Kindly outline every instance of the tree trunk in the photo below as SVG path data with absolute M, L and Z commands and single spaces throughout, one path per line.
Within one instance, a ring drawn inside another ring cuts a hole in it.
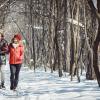
M 100 40 L 100 21 L 99 23 L 98 32 L 95 42 L 94 40 L 93 51 L 93 65 L 94 69 L 97 79 L 99 87 L 100 87 L 100 74 L 98 66 L 98 48 Z
M 97 79 L 99 87 L 100 87 L 100 74 L 98 64 L 98 48 L 100 40 L 100 0 L 97 0 L 97 4 L 98 12 L 95 8 L 92 0 L 87 0 L 92 12 L 97 16 L 98 20 L 98 24 L 99 24 L 98 28 L 98 32 L 95 40 L 93 46 L 93 65 L 94 69 Z

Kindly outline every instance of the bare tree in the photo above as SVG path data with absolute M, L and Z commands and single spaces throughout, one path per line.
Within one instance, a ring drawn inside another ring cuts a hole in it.
M 100 74 L 98 64 L 98 48 L 100 40 L 100 15 L 99 17 L 100 13 L 100 0 L 97 0 L 97 6 L 98 10 L 95 9 L 97 8 L 95 8 L 92 0 L 88 0 L 88 3 L 90 7 L 92 12 L 97 16 L 98 20 L 98 24 L 99 24 L 98 28 L 98 32 L 95 40 L 93 46 L 93 65 L 94 69 L 97 79 L 99 87 L 100 87 Z

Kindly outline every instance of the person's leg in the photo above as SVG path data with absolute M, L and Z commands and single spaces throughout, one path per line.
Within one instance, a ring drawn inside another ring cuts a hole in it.
M 15 65 L 11 64 L 10 65 L 10 80 L 11 86 L 10 84 L 10 89 L 13 90 L 14 86 L 14 80 L 16 68 Z
M 2 88 L 1 81 L 2 83 L 1 74 L 1 64 L 0 67 L 0 89 Z
M 16 64 L 16 67 L 15 78 L 14 86 L 15 90 L 18 84 L 19 77 L 19 73 L 21 68 L 21 64 Z
M 5 80 L 5 65 L 1 65 L 1 82 L 2 88 L 5 88 L 4 84 Z

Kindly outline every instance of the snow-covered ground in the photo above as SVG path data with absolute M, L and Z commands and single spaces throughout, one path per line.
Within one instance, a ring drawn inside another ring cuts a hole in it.
M 34 71 L 30 70 L 27 68 L 26 67 L 21 69 L 20 76 L 19 87 L 18 91 L 20 91 L 20 95 L 16 96 L 13 96 L 13 91 L 12 93 L 9 89 L 9 83 L 10 85 L 9 79 L 9 75 L 10 75 L 9 71 L 9 67 L 7 65 L 6 70 L 6 90 L 0 90 L 0 100 L 86 100 L 84 99 L 93 100 L 100 100 L 100 88 L 98 86 L 96 81 L 89 81 L 84 79 L 86 78 L 82 76 L 81 78 L 81 82 L 79 84 L 75 78 L 74 81 L 71 82 L 70 79 L 70 77 L 68 76 L 60 78 L 59 78 L 57 73 L 50 73 L 50 71 L 44 72 L 43 70 L 41 71 L 40 69 L 38 70 L 34 73 Z M 12 96 L 10 95 L 11 93 L 12 95 Z

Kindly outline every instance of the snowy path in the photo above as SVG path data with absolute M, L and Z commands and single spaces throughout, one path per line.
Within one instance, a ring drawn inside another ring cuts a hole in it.
M 81 83 L 79 83 L 75 80 L 72 82 L 70 82 L 70 80 L 69 76 L 67 77 L 59 78 L 57 74 L 58 73 L 55 73 L 51 74 L 50 72 L 46 72 L 42 71 L 39 70 L 34 73 L 34 71 L 32 71 L 27 68 L 22 68 L 20 75 L 19 88 L 20 92 L 22 92 L 23 96 L 17 96 L 15 97 L 7 95 L 2 94 L 2 92 L 0 89 L 0 100 L 86 100 L 84 99 L 93 100 L 100 100 L 100 87 L 99 89 L 96 81 L 86 81 L 84 77 L 82 77 Z M 3 90 L 8 94 L 10 94 L 11 91 L 9 89 L 9 69 L 7 66 L 6 73 L 6 90 Z

